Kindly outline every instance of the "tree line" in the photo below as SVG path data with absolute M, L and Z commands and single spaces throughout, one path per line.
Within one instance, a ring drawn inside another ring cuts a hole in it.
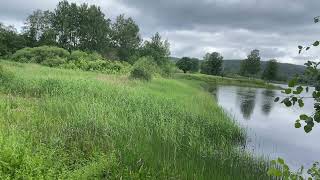
M 203 74 L 222 76 L 224 75 L 223 64 L 223 57 L 220 53 L 216 52 L 208 53 L 204 56 L 202 62 L 198 59 L 186 57 L 181 58 L 176 64 L 178 68 L 182 70 L 184 73 L 189 72 L 199 72 Z M 270 81 L 271 80 L 276 80 L 278 75 L 278 63 L 276 59 L 272 59 L 267 62 L 267 65 L 263 71 L 261 69 L 261 59 L 259 50 L 256 49 L 251 51 L 247 58 L 241 61 L 239 75 L 249 77 L 259 77 L 259 76 L 263 79 Z
M 36 10 L 26 18 L 25 24 L 21 33 L 18 33 L 16 29 L 12 26 L 6 26 L 0 23 L 0 56 L 4 57 L 9 56 L 18 50 L 27 47 L 50 46 L 55 46 L 66 49 L 70 52 L 77 50 L 88 52 L 96 52 L 109 59 L 116 60 L 125 61 L 133 64 L 139 57 L 146 56 L 152 56 L 159 66 L 164 64 L 170 54 L 169 44 L 167 40 L 162 40 L 160 34 L 156 33 L 152 36 L 150 41 L 143 41 L 140 34 L 140 28 L 131 17 L 127 17 L 123 14 L 119 15 L 113 23 L 102 11 L 100 7 L 94 5 L 70 3 L 65 0 L 58 3 L 56 7 L 53 11 L 45 10 Z

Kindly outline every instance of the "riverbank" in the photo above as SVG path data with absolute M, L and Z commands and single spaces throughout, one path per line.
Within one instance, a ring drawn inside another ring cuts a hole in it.
M 180 79 L 166 79 L 158 78 L 148 83 L 130 80 L 125 76 L 112 76 L 98 73 L 49 68 L 34 64 L 23 64 L 0 61 L 1 66 L 0 77 L 0 174 L 1 178 L 70 179 L 104 178 L 111 179 L 213 179 L 267 179 L 265 162 L 253 158 L 248 154 L 236 149 L 245 142 L 245 132 L 226 115 L 213 99 L 211 95 L 203 90 L 197 79 L 186 80 Z
M 258 79 L 242 77 L 234 78 L 225 77 L 208 75 L 202 74 L 187 74 L 179 73 L 174 76 L 178 79 L 186 79 L 200 81 L 212 86 L 213 85 L 231 85 L 247 87 L 265 88 L 270 89 L 279 89 L 280 87 L 274 85 L 266 82 L 262 80 Z

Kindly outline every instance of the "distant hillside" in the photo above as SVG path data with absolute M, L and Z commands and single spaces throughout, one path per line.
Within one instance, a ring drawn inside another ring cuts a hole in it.
M 282 79 L 286 79 L 294 76 L 297 74 L 299 75 L 303 73 L 305 69 L 305 67 L 301 65 L 298 65 L 286 63 L 279 63 L 279 75 L 281 78 Z M 240 70 L 240 64 L 241 60 L 224 60 L 224 72 L 229 73 L 237 74 Z M 177 62 L 180 58 L 173 57 L 169 58 L 174 62 Z M 264 69 L 266 65 L 266 61 L 262 61 L 262 67 L 260 68 Z

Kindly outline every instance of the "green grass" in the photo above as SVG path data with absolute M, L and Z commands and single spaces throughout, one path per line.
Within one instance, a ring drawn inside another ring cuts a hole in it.
M 232 121 L 214 101 L 210 94 L 202 90 L 200 82 L 195 80 L 171 79 L 156 78 L 149 83 L 129 80 L 126 76 L 110 76 L 97 73 L 50 68 L 32 64 L 21 64 L 4 61 L 0 61 L 0 127 L 0 173 L 1 179 L 137 179 L 267 179 L 266 172 L 267 167 L 264 161 L 257 159 L 237 148 L 245 142 L 245 132 Z
M 232 78 L 226 77 L 216 76 L 201 74 L 184 74 L 180 73 L 176 75 L 176 78 L 181 79 L 197 80 L 198 81 L 205 82 L 206 84 L 213 85 L 221 84 L 222 85 L 232 85 L 249 87 L 266 88 L 271 88 L 271 89 L 275 88 L 279 88 L 262 80 L 258 79 L 242 77 Z

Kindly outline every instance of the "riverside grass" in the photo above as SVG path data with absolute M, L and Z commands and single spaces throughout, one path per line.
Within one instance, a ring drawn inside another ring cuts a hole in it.
M 148 83 L 130 80 L 125 76 L 113 76 L 90 72 L 49 68 L 34 64 L 22 64 L 4 61 L 0 61 L 0 135 L 0 179 L 153 179 L 269 179 L 266 175 L 267 165 L 263 160 L 256 159 L 237 148 L 245 142 L 245 132 L 232 121 L 214 101 L 210 94 L 202 90 L 199 81 L 193 80 L 157 78 Z

